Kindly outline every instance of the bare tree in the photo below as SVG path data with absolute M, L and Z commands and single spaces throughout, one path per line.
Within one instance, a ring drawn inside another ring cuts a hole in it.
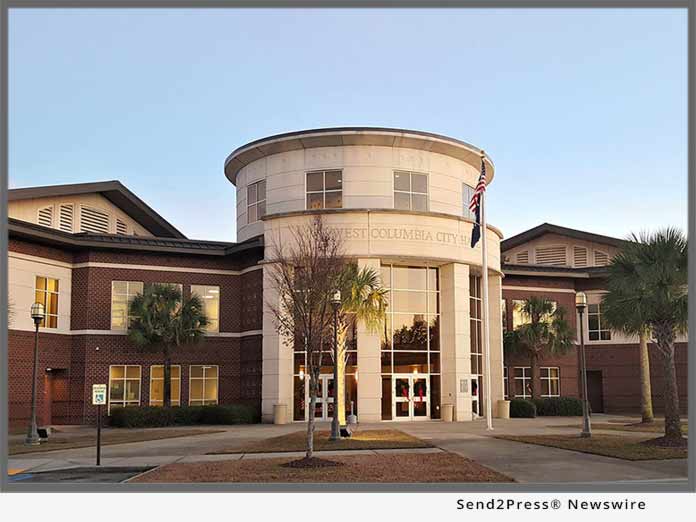
M 332 313 L 331 298 L 339 284 L 340 273 L 345 263 L 342 239 L 338 234 L 327 227 L 320 216 L 316 216 L 309 224 L 292 228 L 290 238 L 283 243 L 278 236 L 269 247 L 270 283 L 277 296 L 277 302 L 266 302 L 274 316 L 278 333 L 290 349 L 295 350 L 298 344 L 306 351 L 307 359 L 306 377 L 309 381 L 309 411 L 307 427 L 307 441 L 306 460 L 313 457 L 313 440 L 315 425 L 314 416 L 321 369 L 325 356 L 329 361 L 332 344 Z

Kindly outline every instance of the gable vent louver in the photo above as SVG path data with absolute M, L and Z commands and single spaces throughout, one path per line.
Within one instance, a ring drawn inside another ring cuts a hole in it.
M 605 266 L 609 264 L 609 257 L 607 253 L 599 251 L 595 251 L 594 256 L 594 262 L 595 266 Z
M 59 214 L 59 228 L 61 231 L 73 233 L 74 210 L 74 206 L 71 204 L 64 204 L 60 205 Z
M 127 230 L 127 226 L 125 222 L 117 218 L 116 223 L 116 234 L 121 235 L 126 235 L 128 234 Z
M 539 247 L 535 249 L 535 263 L 539 265 L 546 265 L 561 266 L 566 265 L 566 247 L 562 245 L 561 246 Z
M 529 262 L 529 252 L 527 251 L 523 251 L 525 252 L 520 252 L 516 254 L 516 263 L 519 264 L 528 264 Z
M 581 247 L 574 247 L 574 267 L 586 267 L 588 263 L 588 253 L 587 248 Z
M 38 224 L 47 227 L 53 227 L 53 207 L 49 206 L 41 209 L 38 212 Z
M 105 233 L 109 233 L 109 213 L 90 207 L 81 207 L 80 222 L 80 232 Z

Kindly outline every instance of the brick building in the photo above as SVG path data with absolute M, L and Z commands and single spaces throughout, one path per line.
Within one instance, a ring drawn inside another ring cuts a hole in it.
M 173 355 L 172 399 L 177 404 L 251 404 L 265 421 L 272 421 L 274 404 L 286 404 L 291 419 L 302 421 L 307 415 L 304 352 L 290 350 L 276 332 L 268 303 L 277 298 L 267 282 L 270 243 L 288 241 L 292 229 L 319 214 L 344 236 L 346 255 L 379 271 L 389 292 L 390 308 L 383 333 L 375 334 L 358 325 L 346 373 L 346 393 L 361 421 L 438 419 L 443 404 L 452 404 L 454 420 L 465 421 L 484 415 L 481 289 L 481 243 L 469 248 L 472 216 L 467 207 L 482 162 L 480 149 L 453 138 L 415 131 L 369 128 L 343 128 L 302 131 L 261 139 L 236 149 L 225 161 L 225 175 L 236 186 L 238 243 L 190 240 L 118 181 L 9 190 L 9 412 L 11 425 L 24 424 L 29 415 L 34 327 L 28 311 L 35 300 L 45 304 L 48 314 L 40 329 L 39 416 L 40 424 L 92 423 L 96 413 L 91 404 L 91 384 L 108 383 L 109 408 L 162 403 L 161 356 L 135 348 L 127 339 L 127 302 L 149 283 L 179 284 L 184 296 L 194 292 L 204 298 L 211 323 L 203 344 L 178 350 Z M 575 291 L 584 290 L 590 298 L 587 337 L 591 397 L 595 411 L 637 411 L 639 407 L 637 342 L 601 328 L 600 303 L 605 266 L 622 241 L 546 224 L 502 242 L 502 233 L 490 224 L 483 235 L 489 251 L 489 306 L 490 328 L 491 356 L 491 393 L 494 406 L 503 397 L 526 396 L 528 362 L 503 356 L 503 331 L 523 320 L 515 303 L 530 295 L 544 295 L 567 309 L 572 322 Z M 578 366 L 575 352 L 560 358 L 542 360 L 538 387 L 548 395 L 578 396 Z M 327 420 L 333 413 L 332 367 L 322 369 L 321 393 L 314 416 Z M 681 344 L 677 353 L 680 393 L 686 394 L 686 344 Z M 653 391 L 660 409 L 661 368 L 655 360 Z M 493 181 L 494 165 L 486 155 L 487 183 Z

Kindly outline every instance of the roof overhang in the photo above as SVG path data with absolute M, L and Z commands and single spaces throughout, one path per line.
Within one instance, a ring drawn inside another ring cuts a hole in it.
M 616 238 L 555 225 L 548 223 L 544 223 L 529 230 L 508 238 L 501 242 L 501 253 L 547 234 L 556 234 L 586 241 L 609 245 L 619 248 L 623 247 L 628 241 Z
M 305 130 L 275 135 L 250 142 L 236 149 L 226 158 L 224 168 L 226 177 L 235 185 L 239 171 L 251 162 L 273 154 L 290 151 L 322 147 L 366 145 L 393 147 L 402 147 L 439 153 L 461 160 L 479 169 L 481 160 L 481 149 L 466 142 L 442 135 L 426 132 L 402 129 L 373 127 L 336 127 Z M 491 182 L 494 176 L 494 165 L 489 155 L 484 155 L 487 168 L 487 183 Z

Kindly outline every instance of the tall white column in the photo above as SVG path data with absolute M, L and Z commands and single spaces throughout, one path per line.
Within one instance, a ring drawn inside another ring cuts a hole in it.
M 503 345 L 502 322 L 502 276 L 498 274 L 489 273 L 488 279 L 489 297 L 490 339 L 490 359 L 491 367 L 489 373 L 491 377 L 491 397 L 494 418 L 498 416 L 497 401 L 504 399 L 503 364 Z
M 266 264 L 263 268 L 263 291 L 264 295 L 263 312 L 262 369 L 262 422 L 268 423 L 273 422 L 273 414 L 274 406 L 278 404 L 286 404 L 287 412 L 287 420 L 292 422 L 293 416 L 293 350 L 291 346 L 285 344 L 282 337 L 277 333 L 275 317 L 268 303 L 278 302 L 278 294 L 272 283 L 270 265 Z
M 469 288 L 469 265 L 458 263 L 451 263 L 440 268 L 440 277 L 441 293 L 440 297 L 441 315 L 441 404 L 452 404 L 454 409 L 453 416 L 455 421 L 465 421 L 472 420 L 471 379 Z
M 358 391 L 358 422 L 376 422 L 381 421 L 381 400 L 382 394 L 381 371 L 380 333 L 368 331 L 363 324 L 358 324 L 357 333 Z M 380 259 L 358 259 L 358 268 L 370 267 L 379 272 L 380 268 Z

